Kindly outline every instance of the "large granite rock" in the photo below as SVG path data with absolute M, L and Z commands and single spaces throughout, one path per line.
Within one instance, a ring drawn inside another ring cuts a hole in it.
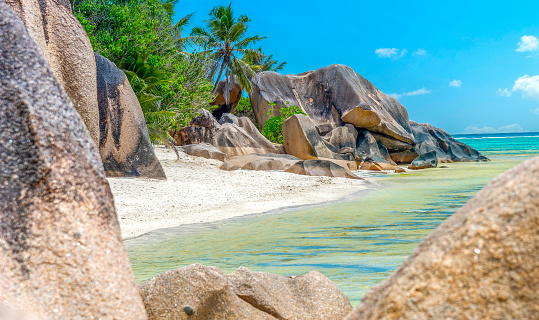
M 89 39 L 86 32 L 71 11 L 70 2 L 66 0 L 59 1 L 53 0 L 6 0 L 7 4 L 11 7 L 23 22 L 30 35 L 35 41 L 84 122 L 94 142 L 98 145 L 99 139 L 99 114 L 96 81 L 96 64 L 94 60 L 94 53 Z
M 251 101 L 259 127 L 263 128 L 265 121 L 277 113 L 279 109 L 288 103 L 300 107 L 315 124 L 323 135 L 335 128 L 341 126 L 345 123 L 350 123 L 359 128 L 367 129 L 373 132 L 377 132 L 408 144 L 414 144 L 414 138 L 410 127 L 406 109 L 395 99 L 382 93 L 368 81 L 346 66 L 342 65 L 333 65 L 316 70 L 307 72 L 297 75 L 283 75 L 273 72 L 262 72 L 253 81 L 250 95 Z M 277 103 L 272 114 L 268 115 L 270 102 Z
M 221 152 L 214 146 L 210 144 L 206 143 L 201 143 L 197 144 L 186 145 L 181 148 L 185 153 L 193 156 L 202 157 L 209 159 L 219 160 L 220 161 L 225 161 L 226 157 L 225 153 Z
M 236 294 L 242 299 L 259 309 L 279 319 L 339 320 L 346 316 L 353 309 L 348 299 L 337 286 L 326 277 L 317 271 L 312 271 L 302 276 L 296 277 L 285 277 L 268 273 L 258 272 L 253 272 L 244 267 L 240 267 L 237 271 L 227 276 L 229 283 Z
M 139 288 L 147 311 L 149 320 L 178 320 L 182 319 L 195 320 L 224 320 L 235 319 L 272 320 L 277 319 L 254 307 L 247 302 L 239 298 L 232 290 L 225 276 L 220 269 L 195 264 L 182 268 L 168 271 L 160 274 L 140 284 Z
M 308 116 L 297 114 L 286 119 L 282 126 L 283 134 L 283 144 L 287 154 L 293 155 L 303 160 L 325 158 L 343 160 L 343 157 L 338 154 L 338 150 L 332 145 L 325 141 L 318 132 L 314 124 Z
M 429 124 L 419 124 L 411 120 L 410 123 L 416 140 L 416 144 L 414 147 L 414 151 L 420 156 L 429 152 L 435 152 L 438 162 L 479 161 L 487 161 L 488 159 L 480 154 L 478 151 L 455 139 L 446 132 Z
M 233 157 L 224 162 L 220 169 L 229 171 L 242 169 L 249 170 L 265 171 L 272 170 L 285 170 L 301 160 L 297 157 L 285 154 L 248 154 L 245 155 Z
M 378 163 L 389 163 L 389 161 L 384 158 L 380 149 L 379 144 L 373 136 L 369 131 L 364 130 L 358 133 L 357 144 L 355 150 L 355 154 L 358 160 L 362 162 L 366 161 L 370 161 Z
M 338 177 L 356 179 L 362 179 L 353 173 L 347 168 L 329 160 L 307 160 L 303 161 L 299 161 L 284 171 L 286 172 L 303 175 L 314 176 L 319 176 Z
M 230 79 L 227 81 L 223 80 L 218 83 L 214 93 L 215 97 L 211 104 L 218 107 L 211 113 L 219 120 L 223 114 L 228 113 L 235 113 L 238 104 L 242 95 L 243 90 L 240 84 L 236 80 Z
M 538 297 L 539 287 L 539 171 L 539 156 L 502 174 L 491 182 L 464 206 L 440 225 L 417 247 L 409 258 L 388 278 L 367 293 L 356 310 L 345 318 L 346 320 L 367 319 L 539 319 Z
M 99 109 L 99 123 L 100 127 L 99 150 L 106 175 L 116 177 L 137 177 L 161 179 L 167 179 L 151 143 L 143 112 L 136 96 L 125 74 L 110 61 L 96 53 L 95 60 L 97 67 L 97 82 Z
M 111 191 L 105 176 L 99 153 L 82 120 L 34 41 L 20 20 L 4 1 L 0 1 L 0 133 L 0 248 L 0 301 L 13 308 L 27 311 L 45 319 L 146 319 L 146 315 L 122 240 Z
M 215 134 L 212 141 L 213 145 L 222 152 L 227 154 L 227 158 L 254 153 L 274 153 L 281 154 L 285 153 L 282 147 L 283 146 L 275 145 L 263 136 L 254 125 L 247 117 L 240 117 L 238 121 L 239 126 L 231 123 L 224 123 Z
M 0 305 L 0 320 L 40 320 L 44 319 L 36 316 L 20 310 L 14 310 L 10 308 L 1 304 Z
M 173 137 L 175 145 L 180 146 L 192 144 L 207 143 L 211 143 L 216 132 L 220 127 L 220 125 L 215 118 L 209 111 L 202 109 L 197 117 L 192 118 L 188 126 L 182 128 L 176 131 L 171 132 L 171 136 Z
M 167 319 L 171 320 L 182 319 L 196 320 L 262 319 L 278 319 L 282 320 L 317 319 L 341 319 L 353 309 L 347 298 L 328 278 L 317 272 L 313 271 L 299 277 L 284 277 L 266 273 L 253 272 L 241 266 L 236 272 L 226 276 L 217 268 L 196 264 L 160 274 L 142 283 L 139 287 L 150 319 Z

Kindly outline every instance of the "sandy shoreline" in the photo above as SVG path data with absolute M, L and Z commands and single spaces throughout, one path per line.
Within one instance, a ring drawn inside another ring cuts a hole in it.
M 246 170 L 226 171 L 219 169 L 221 162 L 187 155 L 180 152 L 180 159 L 176 161 L 176 156 L 171 149 L 157 148 L 156 152 L 169 180 L 159 181 L 143 179 L 108 178 L 113 193 L 123 238 L 132 238 L 153 230 L 203 222 L 213 222 L 230 218 L 276 210 L 288 207 L 317 204 L 341 199 L 372 187 L 368 182 L 354 179 L 304 176 L 281 172 L 250 171 Z

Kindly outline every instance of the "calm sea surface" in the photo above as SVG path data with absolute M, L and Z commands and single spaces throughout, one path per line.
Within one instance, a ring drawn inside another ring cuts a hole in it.
M 201 224 L 161 230 L 140 238 L 125 241 L 137 281 L 142 281 L 161 272 L 195 263 L 217 266 L 227 273 L 232 272 L 240 266 L 245 266 L 254 271 L 262 271 L 285 275 L 299 275 L 312 270 L 318 270 L 327 276 L 341 288 L 355 306 L 370 287 L 380 282 L 392 273 L 433 229 L 454 212 L 487 183 L 502 172 L 534 156 L 539 156 L 539 132 L 508 135 L 461 135 L 456 138 L 478 150 L 491 159 L 491 162 L 442 164 L 439 168 L 390 175 L 372 174 L 379 187 L 350 201 L 225 221 L 212 224 Z

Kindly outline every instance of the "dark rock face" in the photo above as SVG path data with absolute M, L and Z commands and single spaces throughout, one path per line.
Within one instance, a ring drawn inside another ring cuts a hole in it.
M 367 319 L 539 319 L 537 293 L 539 289 L 539 212 L 539 156 L 502 174 L 491 182 L 464 206 L 440 225 L 417 247 L 409 258 L 388 278 L 368 292 L 356 310 L 345 318 L 346 320 Z
M 230 113 L 224 113 L 219 119 L 219 124 L 222 125 L 226 123 L 228 123 L 235 124 L 236 126 L 240 126 L 239 125 L 238 117 Z
M 329 160 L 306 160 L 304 161 L 300 161 L 296 163 L 289 168 L 284 171 L 286 172 L 303 175 L 316 176 L 341 177 L 344 178 L 358 179 L 363 180 L 348 169 Z
M 221 127 L 215 134 L 212 143 L 217 149 L 226 154 L 228 158 L 254 153 L 284 153 L 282 147 L 273 144 L 261 134 L 250 120 L 246 117 L 240 117 L 238 121 L 239 126 L 231 123 L 224 123 Z
M 29 33 L 38 46 L 84 122 L 94 142 L 98 145 L 99 137 L 99 115 L 96 84 L 96 65 L 94 59 L 94 53 L 89 39 L 84 29 L 72 13 L 69 1 L 43 0 L 8 0 L 7 3 L 21 19 Z
M 137 98 L 131 87 L 125 74 L 110 61 L 96 53 L 95 60 L 97 67 L 97 84 L 99 108 L 99 121 L 100 129 L 99 150 L 107 176 L 120 177 L 137 177 L 161 179 L 166 179 L 165 174 L 151 144 L 143 113 Z
M 413 149 L 409 150 L 408 150 L 400 152 L 391 152 L 390 155 L 391 159 L 395 162 L 399 164 L 403 164 L 410 163 L 419 156 Z
M 210 112 L 202 108 L 200 116 L 191 119 L 189 126 L 184 127 L 177 131 L 171 132 L 171 136 L 173 137 L 175 145 L 181 146 L 190 144 L 211 143 L 216 132 L 220 127 L 220 125 Z
M 421 155 L 432 151 L 436 152 L 436 156 L 439 162 L 472 161 L 487 161 L 488 159 L 480 154 L 479 152 L 465 144 L 453 138 L 446 132 L 429 124 L 419 124 L 410 120 L 412 129 L 416 138 L 416 145 L 414 148 L 415 152 Z
M 273 154 L 250 154 L 233 157 L 224 162 L 220 169 L 229 171 L 242 169 L 249 170 L 265 171 L 270 170 L 285 170 L 300 160 L 299 158 L 285 154 Z
M 232 80 L 227 83 L 223 80 L 219 82 L 215 91 L 215 97 L 211 104 L 218 106 L 212 113 L 215 117 L 215 118 L 220 119 L 223 114 L 228 113 L 234 114 L 241 97 L 242 93 L 242 88 L 240 84 L 236 81 Z
M 84 318 L 146 319 L 144 308 L 134 280 L 127 254 L 122 241 L 111 191 L 105 176 L 99 153 L 84 124 L 38 47 L 20 20 L 4 2 L 0 0 L 0 133 L 0 241 L 0 301 L 13 308 L 27 311 L 45 319 L 79 319 Z
M 217 148 L 210 144 L 205 143 L 201 143 L 197 144 L 186 145 L 181 148 L 185 153 L 194 156 L 203 157 L 208 159 L 212 159 L 221 161 L 225 161 L 226 157 L 226 154 L 219 151 Z
M 357 144 L 355 154 L 360 161 L 370 161 L 378 163 L 388 163 L 381 153 L 379 145 L 373 135 L 368 131 L 365 130 L 358 133 Z
M 435 151 L 431 151 L 423 154 L 412 161 L 412 162 L 408 168 L 413 170 L 431 168 L 436 168 L 438 164 L 438 160 L 437 155 Z
M 266 273 L 253 272 L 243 267 L 226 277 L 218 268 L 195 264 L 183 268 L 169 271 L 158 275 L 142 283 L 139 287 L 150 319 L 226 320 L 235 319 L 277 319 L 286 320 L 309 319 L 340 320 L 353 309 L 345 295 L 326 277 L 315 271 L 311 272 L 299 277 L 284 277 Z
M 262 72 L 252 85 L 253 90 L 250 95 L 252 105 L 260 128 L 264 127 L 264 122 L 273 115 L 266 115 L 270 109 L 269 102 L 277 103 L 273 116 L 282 107 L 288 102 L 302 108 L 320 130 L 321 135 L 325 135 L 329 131 L 346 123 L 350 123 L 357 127 L 380 133 L 406 143 L 413 144 L 414 140 L 408 120 L 408 114 L 405 108 L 395 99 L 384 94 L 377 89 L 367 80 L 356 73 L 349 67 L 342 65 L 332 65 L 315 71 L 311 71 L 297 75 L 283 75 L 273 72 Z
M 338 150 L 332 145 L 321 138 L 313 122 L 306 115 L 297 114 L 287 118 L 283 124 L 283 144 L 287 154 L 293 155 L 303 160 L 322 158 L 327 158 L 332 159 L 343 160 L 343 157 L 338 154 Z
M 348 299 L 337 286 L 326 277 L 317 271 L 312 271 L 302 276 L 296 277 L 285 277 L 268 273 L 258 272 L 253 272 L 244 267 L 240 267 L 236 272 L 226 276 L 234 292 L 242 299 L 257 308 L 279 319 L 340 320 L 350 312 L 352 308 Z

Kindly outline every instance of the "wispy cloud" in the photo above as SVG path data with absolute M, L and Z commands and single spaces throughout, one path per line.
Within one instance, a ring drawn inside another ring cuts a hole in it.
M 525 130 L 518 124 L 514 124 L 510 125 L 502 126 L 497 129 L 490 127 L 486 126 L 482 127 L 481 128 L 475 125 L 469 126 L 468 127 L 464 129 L 464 133 L 469 134 L 477 134 L 500 133 L 509 133 L 524 132 Z
M 407 53 L 407 49 L 403 49 L 401 50 L 397 48 L 380 48 L 375 50 L 375 52 L 378 56 L 380 58 L 399 58 L 403 56 Z
M 461 87 L 462 85 L 462 81 L 460 80 L 454 80 L 450 82 L 449 85 L 451 87 Z
M 521 41 L 518 44 L 518 48 L 515 50 L 518 52 L 526 52 L 535 51 L 539 50 L 539 41 L 535 36 L 531 35 L 526 35 L 521 37 Z
M 509 88 L 504 88 L 503 90 L 500 88 L 499 88 L 496 93 L 497 95 L 505 97 L 511 97 L 512 93 L 512 92 L 507 89 Z
M 398 99 L 404 96 L 414 96 L 427 94 L 432 92 L 431 91 L 426 89 L 424 86 L 423 88 L 413 91 L 402 93 L 403 94 L 393 93 L 389 94 L 389 96 L 394 97 L 392 98 Z
M 427 51 L 425 49 L 421 48 L 417 49 L 414 53 L 414 55 L 422 56 L 427 54 Z

